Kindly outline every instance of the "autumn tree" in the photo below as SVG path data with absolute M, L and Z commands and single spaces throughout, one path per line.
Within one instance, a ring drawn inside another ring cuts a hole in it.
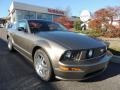
M 91 25 L 88 25 L 92 28 L 95 27 L 93 28 L 98 28 L 98 26 L 101 26 L 100 30 L 101 29 L 103 25 L 107 30 L 107 28 L 112 27 L 112 25 L 114 17 L 117 17 L 119 14 L 120 16 L 120 14 L 117 13 L 120 12 L 120 7 L 106 7 L 108 8 L 103 8 L 99 10 L 97 10 L 94 14 L 93 20 L 89 23 Z M 97 26 L 97 24 L 98 24 L 98 25 Z M 99 25 L 100 24 L 102 25 Z
M 100 19 L 94 19 L 90 21 L 89 24 L 89 28 L 96 30 L 99 30 L 100 29 L 102 24 L 100 23 L 102 23 Z
M 73 28 L 73 22 L 69 20 L 69 18 L 65 16 L 61 16 L 63 17 L 59 17 L 55 19 L 54 20 L 54 21 L 60 23 L 65 26 L 65 27 L 69 29 Z
M 116 14 L 118 18 L 119 16 L 119 22 L 118 20 L 119 24 L 119 29 L 120 27 L 120 6 L 118 7 L 116 7 L 116 11 L 117 9 Z

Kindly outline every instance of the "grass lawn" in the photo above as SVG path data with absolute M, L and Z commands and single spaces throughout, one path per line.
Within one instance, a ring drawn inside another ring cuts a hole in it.
M 120 41 L 109 41 L 110 43 L 109 50 L 115 55 L 119 55 L 120 57 Z
M 81 31 L 83 30 L 78 30 L 74 32 L 76 32 L 86 34 L 89 36 L 94 37 L 98 37 L 102 36 L 103 33 L 99 31 L 93 30 L 89 30 Z

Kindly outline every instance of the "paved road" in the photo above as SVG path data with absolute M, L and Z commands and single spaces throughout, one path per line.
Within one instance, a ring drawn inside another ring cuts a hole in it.
M 10 53 L 7 48 L 7 44 L 4 40 L 0 38 L 0 90 L 120 90 L 120 64 L 118 64 L 110 63 L 108 68 L 103 74 L 91 79 L 84 81 L 81 82 L 77 81 L 61 81 L 57 80 L 47 83 L 42 82 L 36 74 L 35 73 L 32 64 L 28 62 L 25 58 L 18 53 L 16 52 Z M 4 36 L 3 33 L 2 36 Z

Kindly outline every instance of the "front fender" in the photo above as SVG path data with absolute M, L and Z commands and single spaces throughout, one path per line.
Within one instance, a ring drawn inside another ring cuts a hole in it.
M 53 66 L 53 67 L 57 67 L 56 66 L 58 63 L 62 55 L 65 51 L 66 49 L 63 47 L 53 42 L 49 42 L 42 40 L 38 40 L 40 41 L 36 41 L 34 44 L 34 47 L 38 46 L 44 50 L 47 54 L 48 55 L 51 62 Z

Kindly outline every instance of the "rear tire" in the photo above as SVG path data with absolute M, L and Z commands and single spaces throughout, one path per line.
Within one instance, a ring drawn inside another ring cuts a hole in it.
M 37 50 L 36 51 L 34 55 L 34 67 L 37 74 L 42 80 L 48 82 L 46 81 L 50 81 L 53 77 L 52 78 L 53 74 L 52 65 L 51 66 L 50 60 L 48 56 L 43 50 L 39 49 Z

